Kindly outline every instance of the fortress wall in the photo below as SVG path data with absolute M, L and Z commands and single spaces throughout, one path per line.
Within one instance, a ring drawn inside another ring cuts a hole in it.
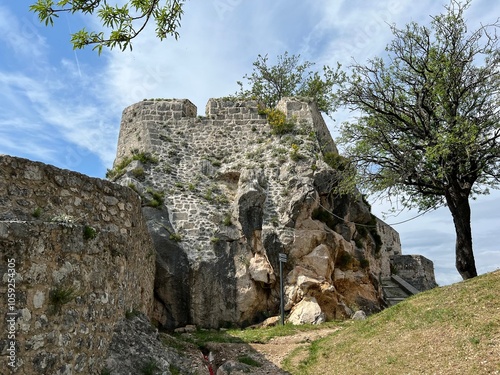
M 333 152 L 338 154 L 338 150 L 327 126 L 315 103 L 311 101 L 287 100 L 283 100 L 278 103 L 277 108 L 287 114 L 287 118 L 291 119 L 295 118 L 298 122 L 310 122 L 316 134 L 315 134 L 323 152 Z
M 197 118 L 177 115 L 170 109 L 175 105 L 182 107 L 191 103 L 185 100 L 143 101 L 127 108 L 122 119 L 122 127 L 127 129 L 120 132 L 117 155 L 122 158 L 130 156 L 134 150 L 152 152 L 161 162 L 151 167 L 146 178 L 154 183 L 155 189 L 166 192 L 167 204 L 170 214 L 171 221 L 177 231 L 181 231 L 186 242 L 199 247 L 201 241 L 211 246 L 209 239 L 230 207 L 222 208 L 216 197 L 225 198 L 230 201 L 234 196 L 240 172 L 244 167 L 259 168 L 264 167 L 265 155 L 276 151 L 278 145 L 282 153 L 281 157 L 288 159 L 293 140 L 288 140 L 289 136 L 271 137 L 271 128 L 267 121 L 266 115 L 258 114 L 257 101 L 231 101 L 223 99 L 210 99 L 206 106 L 206 116 Z M 273 207 L 280 205 L 276 202 L 287 198 L 281 195 L 284 188 L 279 180 L 280 168 L 279 156 L 275 156 L 275 165 L 265 165 L 264 172 L 269 180 L 266 219 L 271 220 L 280 214 Z M 315 148 L 316 140 L 307 139 L 309 133 L 314 130 L 311 112 L 306 110 L 307 103 L 300 119 L 296 119 L 296 127 L 301 129 L 302 134 L 295 137 L 303 140 L 301 154 L 310 155 L 311 161 L 320 150 Z M 138 134 L 148 134 L 140 143 L 136 142 Z M 213 199 L 206 199 L 210 194 Z
M 0 331 L 5 333 L 14 328 L 16 357 L 18 370 L 15 374 L 92 374 L 101 372 L 115 325 L 126 316 L 126 312 L 136 310 L 151 315 L 155 266 L 155 251 L 142 216 L 139 198 L 131 189 L 106 181 L 32 161 L 0 155 L 0 243 L 1 309 Z M 12 341 L 5 334 L 0 339 L 0 362 L 6 365 Z M 9 286 L 15 289 L 15 303 L 11 304 L 6 297 Z M 6 282 L 15 270 L 15 286 Z M 8 323 L 10 317 L 15 317 L 15 323 Z
M 391 257 L 391 265 L 394 275 L 395 273 L 420 291 L 423 291 L 431 289 L 437 286 L 435 279 L 433 262 L 421 255 L 406 255 L 396 254 Z
M 233 196 L 242 167 L 263 168 L 268 181 L 265 220 L 272 221 L 280 214 L 276 209 L 286 198 L 286 189 L 279 177 L 284 173 L 280 159 L 289 159 L 292 143 L 300 141 L 300 154 L 313 162 L 321 151 L 317 147 L 318 142 L 324 152 L 338 152 L 334 142 L 322 117 L 315 104 L 311 102 L 285 98 L 276 107 L 285 112 L 288 119 L 294 121 L 298 133 L 294 138 L 289 136 L 271 137 L 271 128 L 265 115 L 258 114 L 258 101 L 217 99 L 210 99 L 206 106 L 206 117 L 196 117 L 196 107 L 188 100 L 146 100 L 128 107 L 123 114 L 117 153 L 117 161 L 131 155 L 136 149 L 140 152 L 152 152 L 161 162 L 157 165 L 146 167 L 147 180 L 152 181 L 156 189 L 165 192 L 171 221 L 175 229 L 184 233 L 187 241 L 199 242 L 199 236 L 208 241 L 216 227 L 225 213 L 216 201 L 202 198 L 211 195 L 216 199 L 216 189 L 230 201 Z M 272 165 L 263 165 L 266 159 L 275 159 Z M 211 217 L 206 212 L 218 213 Z M 276 154 L 269 158 L 270 153 Z
M 395 255 L 401 255 L 402 252 L 399 234 L 396 230 L 381 220 L 377 218 L 377 232 L 381 238 L 382 244 L 380 251 L 381 260 L 381 277 L 390 277 L 391 273 L 390 262 L 391 257 Z
M 183 119 L 196 119 L 197 107 L 187 99 L 172 99 L 170 100 L 146 100 L 132 105 L 124 109 L 121 122 L 120 129 L 117 152 L 117 156 L 115 160 L 115 165 L 128 156 L 135 150 L 139 152 L 152 152 L 151 146 L 158 143 L 158 125 L 170 121 L 177 121 Z

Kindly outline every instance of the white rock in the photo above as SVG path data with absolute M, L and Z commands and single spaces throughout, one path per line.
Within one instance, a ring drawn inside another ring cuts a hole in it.
M 34 296 L 33 299 L 33 304 L 36 309 L 40 308 L 43 306 L 45 299 L 45 293 L 41 291 L 37 291 Z
M 276 277 L 274 273 L 273 269 L 266 257 L 262 254 L 256 253 L 250 261 L 249 271 L 251 278 L 255 281 L 261 282 L 265 284 L 272 284 L 276 281 Z
M 315 324 L 320 323 L 324 321 L 324 316 L 319 305 L 314 297 L 307 296 L 300 302 L 294 306 L 289 317 L 287 321 L 295 325 L 305 324 L 310 323 Z

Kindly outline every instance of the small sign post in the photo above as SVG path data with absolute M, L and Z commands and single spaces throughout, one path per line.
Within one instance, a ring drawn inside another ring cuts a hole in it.
M 280 278 L 280 306 L 281 320 L 280 318 L 281 325 L 284 325 L 284 292 L 283 271 L 283 263 L 287 263 L 287 255 L 283 253 L 279 253 L 279 258 Z

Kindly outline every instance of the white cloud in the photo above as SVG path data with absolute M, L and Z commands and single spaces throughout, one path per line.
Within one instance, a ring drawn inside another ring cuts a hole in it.
M 28 17 L 24 17 L 19 19 L 6 7 L 0 5 L 0 42 L 6 46 L 17 55 L 23 58 L 33 58 L 38 59 L 44 57 L 44 51 L 47 47 L 47 44 L 44 38 L 40 36 L 34 24 L 30 21 Z
M 58 164 L 63 157 L 54 151 L 61 148 L 61 141 L 66 141 L 73 144 L 72 148 L 81 147 L 86 148 L 99 156 L 104 163 L 111 165 L 114 155 L 114 142 L 111 146 L 109 140 L 117 137 L 117 124 L 110 125 L 106 124 L 106 113 L 98 108 L 93 100 L 86 100 L 74 94 L 78 88 L 65 86 L 63 74 L 46 71 L 45 80 L 35 79 L 21 73 L 6 73 L 0 72 L 0 83 L 4 89 L 0 94 L 4 108 L 0 115 L 0 124 L 4 139 L 0 146 L 3 153 L 17 154 L 21 151 L 36 159 Z

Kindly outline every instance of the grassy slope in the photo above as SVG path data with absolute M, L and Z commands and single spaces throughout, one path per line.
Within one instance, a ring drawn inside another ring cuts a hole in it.
M 316 342 L 304 353 L 304 349 L 300 349 L 291 355 L 285 363 L 286 369 L 294 374 L 431 374 L 500 374 L 500 270 L 467 281 L 436 289 L 417 295 L 362 322 L 353 322 L 338 332 Z

